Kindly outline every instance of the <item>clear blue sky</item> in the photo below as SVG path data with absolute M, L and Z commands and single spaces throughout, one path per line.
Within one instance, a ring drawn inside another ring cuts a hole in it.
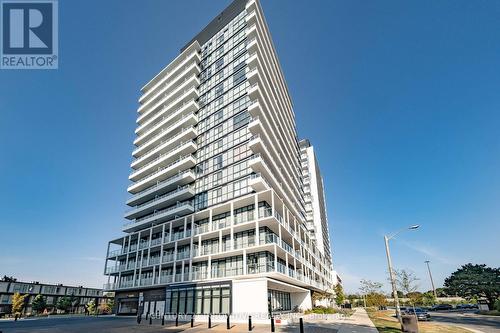
M 386 282 L 386 263 L 382 235 L 416 222 L 423 226 L 420 231 L 404 234 L 392 243 L 395 266 L 413 270 L 420 278 L 423 291 L 430 288 L 423 260 L 430 259 L 437 285 L 460 264 L 472 262 L 499 266 L 500 162 L 500 56 L 499 28 L 500 2 L 459 0 L 425 1 L 293 1 L 263 0 L 263 6 L 293 99 L 300 136 L 310 138 L 317 150 L 325 180 L 335 262 L 348 290 L 356 291 L 360 277 Z M 100 286 L 105 279 L 102 273 L 107 241 L 120 235 L 125 203 L 139 88 L 178 54 L 179 49 L 227 5 L 230 1 L 60 1 L 60 56 L 59 71 L 0 71 L 0 121 L 1 159 L 0 274 L 13 275 L 21 279 Z

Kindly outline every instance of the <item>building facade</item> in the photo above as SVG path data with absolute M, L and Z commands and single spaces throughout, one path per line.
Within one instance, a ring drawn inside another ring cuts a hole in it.
M 236 0 L 185 46 L 174 60 L 141 89 L 134 152 L 128 192 L 132 195 L 127 203 L 131 208 L 124 216 L 129 221 L 123 228 L 125 235 L 109 242 L 105 270 L 109 280 L 104 289 L 116 291 L 117 314 L 173 313 L 262 313 L 292 311 L 312 307 L 311 291 L 330 292 L 336 282 L 333 272 L 327 229 L 318 248 L 316 232 L 307 225 L 304 185 L 304 168 L 290 96 L 259 1 L 255 0 Z
M 23 313 L 32 313 L 31 305 L 35 297 L 40 294 L 44 296 L 47 306 L 47 310 L 49 313 L 57 311 L 56 306 L 57 301 L 62 297 L 73 297 L 73 306 L 70 312 L 77 313 L 83 313 L 85 310 L 84 305 L 94 300 L 97 305 L 107 303 L 112 297 L 104 294 L 103 290 L 94 288 L 88 288 L 80 286 L 68 286 L 61 284 L 43 284 L 36 282 L 0 281 L 0 313 L 7 314 L 11 314 L 12 296 L 16 293 L 29 296 L 25 298 L 25 305 Z

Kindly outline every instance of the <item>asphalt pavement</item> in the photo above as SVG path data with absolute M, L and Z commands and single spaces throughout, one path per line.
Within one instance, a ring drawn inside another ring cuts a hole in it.
M 439 323 L 451 324 L 474 330 L 486 333 L 500 333 L 500 317 L 496 316 L 489 316 L 479 315 L 469 311 L 458 312 L 454 311 L 448 312 L 429 312 L 431 316 L 432 321 Z

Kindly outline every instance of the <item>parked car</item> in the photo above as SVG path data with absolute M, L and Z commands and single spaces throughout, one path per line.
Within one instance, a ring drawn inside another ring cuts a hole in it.
M 451 310 L 453 309 L 453 306 L 449 304 L 439 304 L 434 306 L 430 309 L 433 311 Z
M 456 309 L 476 309 L 478 308 L 477 304 L 458 304 L 456 307 Z
M 415 311 L 416 316 L 419 321 L 426 321 L 430 320 L 431 317 L 429 313 L 423 309 L 419 308 L 416 308 Z

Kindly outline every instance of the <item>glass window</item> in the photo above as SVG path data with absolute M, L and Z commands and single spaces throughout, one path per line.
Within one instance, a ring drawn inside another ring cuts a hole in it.
M 204 314 L 208 314 L 211 313 L 211 290 L 209 289 L 205 289 L 203 292 L 203 297 L 204 295 L 203 302 L 203 312 Z
M 213 158 L 213 166 L 214 170 L 218 170 L 218 169 L 222 168 L 223 158 L 222 154 Z
M 224 113 L 223 110 L 220 110 L 215 113 L 214 114 L 214 124 L 218 124 L 222 121 Z
M 223 66 L 224 64 L 224 58 L 222 58 L 218 59 L 215 63 L 215 68 L 216 70 Z
M 202 290 L 196 290 L 196 300 L 195 313 L 198 314 L 202 314 L 203 309 L 203 305 L 202 300 L 203 302 L 203 297 Z

